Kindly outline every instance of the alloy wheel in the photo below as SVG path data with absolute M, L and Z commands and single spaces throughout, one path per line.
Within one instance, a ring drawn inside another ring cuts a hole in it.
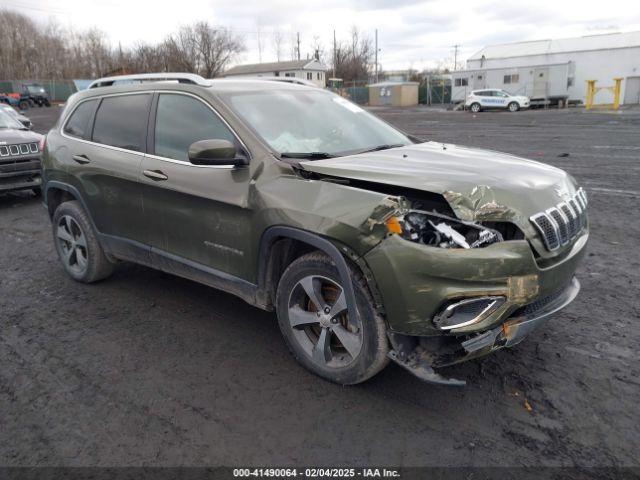
M 318 275 L 309 275 L 299 280 L 290 293 L 288 307 L 288 319 L 295 338 L 306 354 L 319 366 L 327 368 L 339 368 L 349 366 L 358 356 L 363 346 L 363 332 L 360 324 L 349 319 L 345 294 L 343 288 L 336 282 L 326 277 Z
M 56 232 L 56 239 L 58 243 L 61 254 L 61 258 L 67 269 L 77 274 L 81 274 L 87 269 L 88 263 L 88 255 L 87 242 L 84 233 L 76 221 L 70 215 L 63 215 L 59 220 Z

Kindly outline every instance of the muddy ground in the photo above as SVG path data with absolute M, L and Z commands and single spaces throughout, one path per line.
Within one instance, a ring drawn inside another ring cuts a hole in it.
M 122 268 L 109 280 L 91 286 L 74 283 L 59 266 L 51 240 L 49 220 L 38 199 L 28 193 L 0 196 L 0 465 L 439 465 L 631 466 L 640 463 L 640 428 L 640 291 L 640 111 L 589 113 L 582 110 L 468 114 L 416 108 L 374 110 L 387 120 L 420 137 L 511 152 L 562 167 L 574 175 L 589 193 L 592 230 L 588 256 L 578 273 L 583 289 L 576 302 L 514 349 L 445 370 L 447 374 L 468 380 L 468 387 L 457 389 L 424 384 L 394 364 L 364 385 L 346 388 L 327 383 L 294 363 L 281 338 L 274 315 L 255 309 L 235 297 L 137 265 Z M 37 129 L 47 130 L 60 108 L 30 110 Z

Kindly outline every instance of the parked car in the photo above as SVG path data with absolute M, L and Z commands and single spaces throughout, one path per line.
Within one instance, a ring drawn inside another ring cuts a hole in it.
M 29 118 L 15 110 L 12 106 L 0 104 L 0 110 L 9 115 L 20 122 L 25 127 L 30 130 L 33 126 L 33 124 Z
M 24 85 L 24 89 L 23 93 L 28 99 L 31 105 L 31 106 L 36 105 L 40 107 L 44 106 L 49 107 L 51 104 L 49 95 L 45 88 L 42 85 L 33 83 L 35 84 L 28 84 Z
M 33 190 L 35 194 L 40 194 L 41 176 L 41 152 L 44 136 L 30 131 L 11 115 L 6 113 L 4 108 L 0 108 L 0 193 L 19 190 Z
M 466 97 L 465 107 L 475 114 L 482 110 L 493 109 L 506 109 L 511 112 L 515 112 L 521 109 L 529 108 L 530 104 L 530 97 L 522 96 L 514 96 L 503 90 L 497 89 L 485 89 L 481 90 L 474 90 Z
M 53 239 L 64 270 L 75 280 L 89 284 L 110 276 L 117 260 L 133 261 L 225 290 L 262 309 L 275 311 L 284 340 L 299 363 L 322 377 L 341 384 L 361 383 L 381 370 L 391 359 L 426 381 L 458 385 L 462 382 L 439 375 L 435 369 L 513 346 L 576 298 L 580 285 L 573 273 L 585 252 L 588 236 L 587 197 L 572 177 L 558 168 L 505 154 L 412 138 L 347 100 L 326 90 L 279 82 L 242 79 L 205 80 L 199 77 L 174 74 L 181 82 L 110 85 L 114 80 L 97 80 L 96 87 L 74 94 L 47 138 L 44 156 L 44 200 L 52 222 Z

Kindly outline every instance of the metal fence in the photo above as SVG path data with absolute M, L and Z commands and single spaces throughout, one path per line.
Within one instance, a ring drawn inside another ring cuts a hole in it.
M 59 80 L 29 79 L 13 79 L 11 80 L 0 80 L 0 93 L 19 93 L 23 91 L 23 85 L 32 84 L 36 83 L 43 86 L 49 95 L 51 100 L 57 102 L 65 102 L 69 96 L 76 92 L 77 90 L 72 80 Z
M 436 104 L 446 104 L 451 103 L 451 85 L 431 85 L 427 86 L 419 86 L 419 96 L 418 100 L 420 104 L 425 104 L 429 105 Z

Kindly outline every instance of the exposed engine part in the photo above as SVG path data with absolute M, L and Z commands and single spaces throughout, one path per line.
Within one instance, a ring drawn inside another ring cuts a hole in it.
M 503 241 L 502 235 L 497 231 L 481 225 L 454 219 L 434 213 L 413 210 L 405 215 L 403 219 L 404 227 L 403 236 L 409 240 L 428 245 L 444 248 L 477 248 L 484 247 L 497 242 Z

